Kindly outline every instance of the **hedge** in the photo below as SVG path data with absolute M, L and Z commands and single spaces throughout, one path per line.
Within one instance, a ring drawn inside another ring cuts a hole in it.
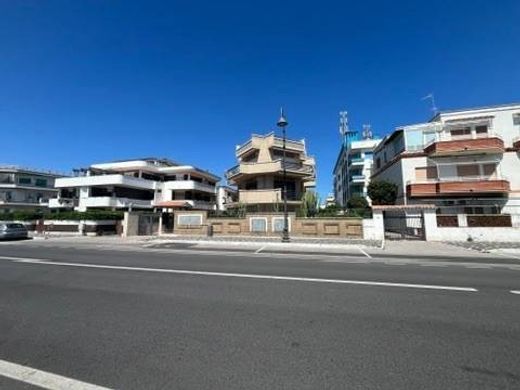
M 17 220 L 18 221 L 29 221 L 41 219 L 48 220 L 73 220 L 77 221 L 82 220 L 119 220 L 123 219 L 123 212 L 117 211 L 100 211 L 89 211 L 83 212 L 71 211 L 52 213 L 48 213 L 25 211 L 21 211 L 10 213 L 0 214 L 0 220 L 9 221 Z

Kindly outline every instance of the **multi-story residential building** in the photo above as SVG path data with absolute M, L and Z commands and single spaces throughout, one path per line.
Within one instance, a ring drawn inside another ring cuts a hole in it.
M 367 189 L 370 182 L 373 160 L 373 151 L 381 140 L 369 138 L 361 140 L 353 140 L 345 138 L 340 150 L 334 169 L 334 195 L 337 205 L 343 208 L 347 207 L 347 203 L 350 198 L 354 196 L 358 196 L 365 197 L 369 203 L 370 201 L 367 195 Z
M 374 155 L 375 164 L 372 179 L 391 181 L 398 186 L 398 204 L 428 203 L 437 205 L 438 213 L 491 214 L 503 213 L 520 214 L 520 103 L 497 106 L 439 112 L 429 122 L 400 127 L 384 139 L 376 149 Z
M 227 210 L 229 204 L 237 203 L 238 199 L 238 190 L 235 188 L 223 185 L 217 186 L 217 210 L 222 211 Z
M 42 210 L 47 208 L 49 199 L 56 196 L 57 191 L 54 187 L 55 180 L 63 176 L 59 174 L 55 173 L 32 169 L 28 169 L 15 166 L 0 166 L 0 213 L 5 212 L 12 212 L 18 210 Z
M 315 189 L 315 161 L 313 157 L 307 155 L 305 140 L 286 140 L 286 158 L 284 167 L 283 160 L 283 139 L 271 133 L 264 136 L 260 135 L 254 135 L 245 143 L 236 147 L 235 154 L 239 164 L 228 170 L 225 176 L 230 183 L 238 187 L 239 194 L 238 202 L 230 206 L 235 206 L 239 204 L 245 204 L 248 210 L 257 211 L 266 211 L 281 210 L 281 205 L 283 201 L 283 172 L 285 167 L 287 178 L 287 188 L 288 210 L 293 211 L 299 207 L 304 191 Z
M 139 209 L 146 210 L 157 209 L 165 211 L 173 209 L 191 209 L 214 210 L 216 206 L 216 183 L 220 180 L 218 176 L 190 165 L 182 165 L 167 159 L 149 158 L 120 161 L 107 163 L 95 164 L 81 171 L 81 176 L 57 179 L 55 185 L 60 190 L 57 198 L 50 203 L 50 207 L 61 208 L 73 199 L 68 199 L 72 190 L 76 190 L 79 195 L 76 210 L 83 211 L 90 209 L 113 209 L 134 210 Z

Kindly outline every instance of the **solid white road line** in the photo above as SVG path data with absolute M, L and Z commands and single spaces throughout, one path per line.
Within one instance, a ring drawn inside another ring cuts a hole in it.
M 22 382 L 46 389 L 53 390 L 73 389 L 78 390 L 111 390 L 108 388 L 99 386 L 80 381 L 55 374 L 39 370 L 26 366 L 13 363 L 0 359 L 0 375 Z
M 15 262 L 42 265 L 46 265 L 85 268 L 121 270 L 147 272 L 164 273 L 186 275 L 206 276 L 227 277 L 255 279 L 292 281 L 324 283 L 374 286 L 395 287 L 421 289 L 467 292 L 478 292 L 476 288 L 437 285 L 386 282 L 368 281 L 316 278 L 284 276 L 256 274 L 230 273 L 222 272 L 200 271 L 157 268 L 118 266 L 81 263 L 58 262 L 41 259 L 29 259 L 25 258 L 17 259 L 10 256 L 8 259 Z
M 265 250 L 265 246 L 263 246 L 261 247 L 254 252 L 255 254 L 259 254 L 264 248 Z
M 511 290 L 510 293 L 520 295 L 520 290 Z
M 358 248 L 359 250 L 362 254 L 371 259 L 373 257 L 366 252 L 366 251 L 359 247 Z

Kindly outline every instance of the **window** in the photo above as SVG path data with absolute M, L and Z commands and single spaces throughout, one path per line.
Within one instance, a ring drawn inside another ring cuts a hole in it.
M 462 127 L 464 128 L 460 128 L 452 129 L 450 132 L 451 136 L 454 137 L 461 137 L 466 136 L 471 134 L 471 128 L 469 127 Z
M 424 181 L 438 178 L 437 171 L 437 167 L 435 166 L 432 166 L 428 167 L 416 167 L 415 170 L 415 179 L 418 181 Z
M 479 176 L 479 166 L 477 165 L 461 165 L 457 166 L 457 176 L 463 177 L 470 176 Z
M 488 176 L 492 176 L 495 174 L 496 166 L 497 168 L 496 164 L 485 164 L 484 163 L 483 168 L 484 175 Z
M 198 226 L 202 225 L 202 220 L 203 218 L 201 214 L 180 214 L 177 219 L 178 225 L 189 226 Z
M 284 224 L 284 217 L 273 217 L 272 220 L 272 231 L 278 233 L 279 233 L 283 232 Z M 288 230 L 291 231 L 291 221 L 289 217 L 288 220 Z
M 47 187 L 47 179 L 46 179 L 39 178 L 35 179 L 35 185 L 39 187 Z
M 517 113 L 513 114 L 513 124 L 516 125 L 520 125 L 520 113 Z
M 266 232 L 267 230 L 267 218 L 263 217 L 251 217 L 250 220 L 250 228 L 251 232 L 259 233 L 262 232 Z
M 376 167 L 377 169 L 381 168 L 381 159 L 379 158 L 377 158 L 376 163 Z
M 31 183 L 31 178 L 27 177 L 19 177 L 18 179 L 18 183 L 21 184 L 30 185 Z
M 481 136 L 487 134 L 488 130 L 488 126 L 486 125 L 479 125 L 475 127 L 475 129 L 477 136 Z
M 202 215 L 178 215 L 178 224 L 182 226 L 200 226 L 202 223 Z

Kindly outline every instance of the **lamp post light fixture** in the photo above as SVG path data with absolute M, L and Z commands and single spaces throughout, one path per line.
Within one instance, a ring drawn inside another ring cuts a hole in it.
M 288 227 L 288 221 L 287 198 L 287 182 L 286 159 L 286 127 L 288 126 L 288 122 L 284 114 L 283 107 L 280 110 L 280 117 L 277 123 L 277 126 L 282 129 L 283 149 L 282 165 L 283 169 L 283 209 L 284 215 L 283 220 L 284 222 L 282 236 L 282 242 L 290 242 L 289 232 Z

